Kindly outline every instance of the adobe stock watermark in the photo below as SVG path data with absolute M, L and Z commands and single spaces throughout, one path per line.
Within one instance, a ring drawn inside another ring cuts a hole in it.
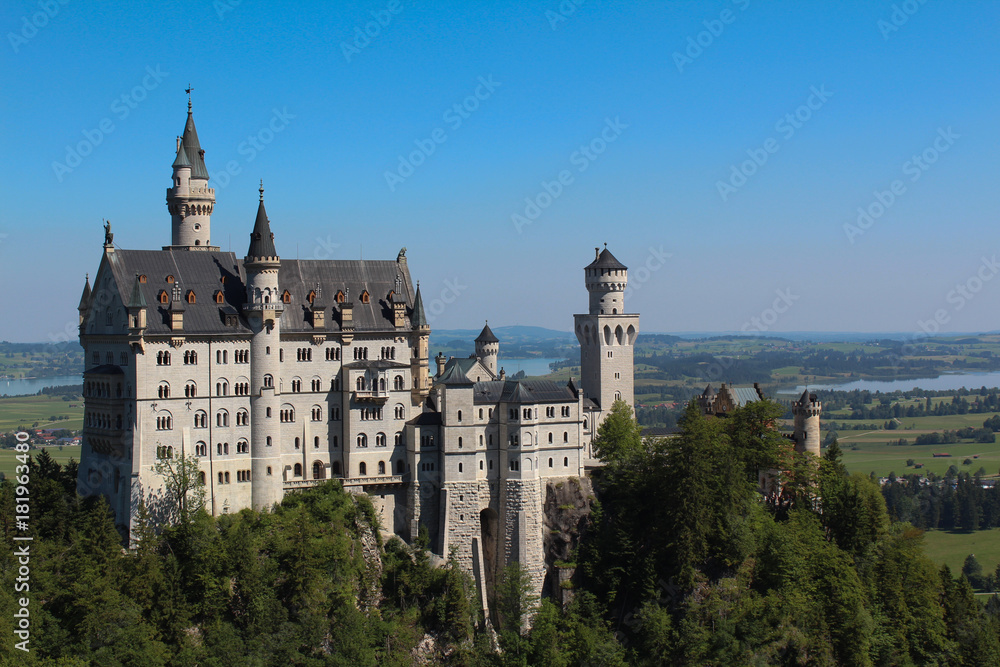
M 210 173 L 210 177 L 214 182 L 214 187 L 218 189 L 227 187 L 233 177 L 241 174 L 245 166 L 250 164 L 264 149 L 274 141 L 276 136 L 285 130 L 296 115 L 289 113 L 286 106 L 280 110 L 274 107 L 269 121 L 255 133 L 247 136 L 237 147 L 237 153 L 244 159 L 227 161 L 222 171 Z
M 739 14 L 732 9 L 727 7 L 720 12 L 718 18 L 705 20 L 701 23 L 706 29 L 687 37 L 687 45 L 683 52 L 676 51 L 671 55 L 679 73 L 683 73 L 685 67 L 694 63 L 704 52 L 708 48 L 724 33 L 726 26 L 734 23 Z M 745 11 L 750 5 L 750 0 L 731 0 L 733 5 L 741 12 Z
M 30 563 L 32 536 L 27 534 L 29 530 L 31 493 L 29 489 L 30 473 L 29 434 L 23 431 L 15 434 L 15 464 L 14 511 L 15 526 L 18 534 L 13 536 L 14 545 L 13 556 L 17 566 L 14 588 L 15 593 L 30 593 L 31 574 Z M 13 632 L 21 641 L 14 644 L 15 649 L 29 653 L 30 629 L 31 624 L 29 607 L 30 597 L 21 597 L 16 600 Z
M 533 196 L 525 197 L 525 206 L 522 212 L 516 212 L 511 215 L 512 224 L 518 233 L 523 233 L 523 228 L 534 223 L 551 204 L 562 195 L 566 188 L 575 182 L 575 177 L 571 169 L 562 169 L 552 181 L 541 180 L 540 184 L 541 189 Z M 576 173 L 582 173 L 607 150 L 608 146 L 616 141 L 629 126 L 621 122 L 620 117 L 616 116 L 613 121 L 610 117 L 605 119 L 605 125 L 597 135 L 587 143 L 579 146 L 569 157 L 570 165 L 576 168 Z
M 341 247 L 341 244 L 334 242 L 331 236 L 327 235 L 325 239 L 318 237 L 316 239 L 316 246 L 314 247 L 312 259 L 324 260 L 331 259 L 335 256 L 335 251 Z
M 242 4 L 242 0 L 214 0 L 213 4 L 213 8 L 216 12 L 217 18 L 221 21 L 226 14 L 232 11 L 237 7 Z
M 389 0 L 385 7 L 379 10 L 370 12 L 373 20 L 367 22 L 362 26 L 355 26 L 353 39 L 349 42 L 344 40 L 339 44 L 346 61 L 350 63 L 353 57 L 370 45 L 372 40 L 379 36 L 383 30 L 391 24 L 393 17 L 401 13 L 404 8 L 400 0 Z
M 925 4 L 927 0 L 905 0 L 898 4 L 893 4 L 891 13 L 888 20 L 880 19 L 877 23 L 877 27 L 882 35 L 885 42 L 888 41 L 891 34 L 898 31 L 902 26 L 906 24 L 913 15 Z
M 628 283 L 624 292 L 624 297 L 629 300 L 632 295 L 650 281 L 653 275 L 665 266 L 667 260 L 673 257 L 673 254 L 666 252 L 661 244 L 658 248 L 651 246 L 648 247 L 649 253 L 644 262 L 636 268 L 629 269 L 630 273 Z
M 114 121 L 110 116 L 99 121 L 94 129 L 82 129 L 83 139 L 74 145 L 67 145 L 64 162 L 52 161 L 52 168 L 57 179 L 61 183 L 67 174 L 71 173 L 82 164 L 83 159 L 91 154 L 116 128 Z M 142 78 L 141 83 L 130 90 L 113 99 L 110 105 L 110 111 L 120 121 L 127 119 L 140 103 L 145 100 L 150 92 L 156 89 L 169 73 L 161 71 L 161 65 L 156 65 L 155 69 L 149 66 L 145 68 L 146 75 Z
M 990 257 L 982 256 L 979 267 L 964 281 L 958 283 L 945 294 L 945 301 L 952 307 L 936 309 L 928 319 L 918 319 L 916 323 L 917 331 L 904 342 L 899 353 L 889 355 L 893 369 L 897 370 L 904 365 L 904 359 L 917 352 L 916 345 L 941 332 L 941 327 L 949 323 L 955 315 L 966 307 L 1000 271 L 1000 263 L 997 259 L 997 254 Z
M 444 284 L 438 296 L 428 301 L 424 299 L 427 320 L 429 324 L 433 323 L 435 319 L 445 312 L 448 306 L 454 303 L 468 287 L 460 283 L 458 278 L 444 280 Z
M 48 25 L 51 19 L 58 15 L 60 9 L 60 5 L 64 6 L 68 4 L 70 0 L 38 0 L 39 11 L 21 17 L 21 26 L 17 33 L 8 31 L 7 36 L 8 40 L 15 54 L 19 52 L 20 48 L 25 45 L 38 34 L 38 31 Z
M 741 326 L 740 331 L 749 334 L 762 334 L 770 330 L 778 322 L 782 315 L 786 314 L 801 297 L 793 293 L 790 287 L 783 290 L 779 289 L 774 290 L 776 297 L 770 307 L 763 309 L 759 315 L 751 317 Z M 726 352 L 727 356 L 716 356 L 714 362 L 705 368 L 704 377 L 710 380 L 721 380 L 723 376 L 736 362 L 736 356 L 742 347 L 740 341 L 735 341 Z
M 859 206 L 855 223 L 844 223 L 843 228 L 849 242 L 853 245 L 857 237 L 864 235 L 907 191 L 907 185 L 901 178 L 891 182 L 886 190 L 876 189 L 873 193 L 874 200 L 866 206 Z M 904 176 L 908 176 L 911 183 L 917 182 L 938 160 L 942 154 L 948 151 L 962 135 L 955 134 L 950 125 L 947 129 L 938 127 L 937 136 L 929 146 L 903 163 L 901 169 Z
M 546 10 L 544 15 L 553 31 L 556 30 L 559 24 L 565 22 L 576 13 L 577 9 L 584 4 L 587 0 L 562 0 L 559 4 L 556 10 Z
M 729 177 L 726 181 L 718 180 L 715 185 L 723 202 L 745 185 L 752 176 L 758 172 L 781 147 L 781 141 L 773 137 L 769 137 L 760 148 L 746 149 L 749 158 L 738 165 L 732 164 Z M 794 112 L 787 113 L 775 123 L 774 130 L 781 135 L 781 140 L 787 142 L 796 134 L 833 95 L 823 83 L 819 87 L 811 86 L 809 95 L 803 104 L 796 108 Z
M 414 139 L 415 149 L 406 156 L 399 154 L 397 168 L 393 171 L 385 170 L 384 176 L 390 192 L 395 192 L 397 186 L 403 183 L 436 151 L 438 146 L 446 142 L 450 136 L 442 126 L 431 131 L 426 139 Z M 442 120 L 453 132 L 458 130 L 467 119 L 479 108 L 481 103 L 489 99 L 501 84 L 493 79 L 493 75 L 489 74 L 485 78 L 481 76 L 477 78 L 478 84 L 472 93 L 461 101 L 448 107 L 442 114 Z

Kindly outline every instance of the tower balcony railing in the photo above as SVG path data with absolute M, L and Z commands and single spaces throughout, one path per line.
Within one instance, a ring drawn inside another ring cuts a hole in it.
M 374 389 L 370 390 L 356 390 L 354 393 L 354 400 L 361 402 L 370 402 L 385 403 L 389 398 L 390 394 L 387 389 Z

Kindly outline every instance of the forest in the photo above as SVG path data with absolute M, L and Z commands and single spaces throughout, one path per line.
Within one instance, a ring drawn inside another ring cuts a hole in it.
M 12 655 L 15 601 L 14 485 L 0 484 L 0 519 L 5 547 L 0 558 L 0 626 L 3 664 L 114 665 L 592 665 L 1000 665 L 1000 600 L 979 601 L 966 575 L 937 568 L 922 551 L 921 511 L 903 512 L 908 489 L 887 500 L 869 476 L 846 474 L 835 442 L 820 460 L 794 453 L 774 426 L 783 408 L 765 400 L 736 411 L 724 419 L 704 419 L 694 404 L 682 415 L 678 437 L 644 440 L 628 406 L 619 402 L 601 427 L 594 447 L 605 463 L 593 476 L 597 498 L 575 553 L 572 600 L 565 607 L 531 597 L 525 573 L 513 562 L 499 576 L 489 625 L 484 623 L 472 581 L 452 562 L 433 568 L 423 535 L 411 546 L 396 538 L 381 540 L 373 505 L 363 496 L 346 494 L 336 482 L 287 496 L 272 512 L 245 511 L 212 519 L 194 505 L 178 505 L 175 522 L 159 532 L 142 520 L 131 549 L 124 549 L 104 502 L 75 495 L 75 464 L 61 466 L 43 454 L 31 461 L 31 652 Z M 781 491 L 758 492 L 760 469 L 783 470 Z M 940 510 L 962 519 L 964 496 L 956 496 Z M 983 499 L 982 520 L 993 521 L 995 499 Z

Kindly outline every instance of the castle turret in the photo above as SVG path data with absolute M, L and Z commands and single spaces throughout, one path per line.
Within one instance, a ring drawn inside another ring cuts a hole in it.
M 411 359 L 411 373 L 414 384 L 411 391 L 411 401 L 414 406 L 419 405 L 426 399 L 430 391 L 429 362 L 429 340 L 430 328 L 425 315 L 420 289 L 418 281 L 411 318 L 412 339 L 412 346 L 417 354 Z
M 606 247 L 603 251 L 595 247 L 595 260 L 585 267 L 585 284 L 589 294 L 589 314 L 575 314 L 575 332 L 580 343 L 582 370 L 580 384 L 587 397 L 597 402 L 603 415 L 607 414 L 615 400 L 623 400 L 631 406 L 634 401 L 633 367 L 634 345 L 639 326 L 639 314 L 625 314 L 624 295 L 627 284 L 627 267 L 618 261 Z
M 85 280 L 85 286 L 78 306 L 79 318 L 79 325 L 82 331 L 89 310 L 92 291 L 89 281 L 89 274 L 87 274 Z
M 484 366 L 488 369 L 495 379 L 497 375 L 498 365 L 499 340 L 490 329 L 487 321 L 482 331 L 475 340 L 475 354 L 481 361 Z
M 816 394 L 811 394 L 806 388 L 799 400 L 793 403 L 794 428 L 793 436 L 796 446 L 796 451 L 810 453 L 817 457 L 821 455 L 820 426 L 820 417 L 822 409 L 822 405 Z
M 189 98 L 187 120 L 182 137 L 177 139 L 176 156 L 173 164 L 172 187 L 167 189 L 166 202 L 171 215 L 172 229 L 171 245 L 163 249 L 201 250 L 219 250 L 219 246 L 210 246 L 210 221 L 215 201 L 214 189 L 208 187 L 209 176 L 204 160 L 205 151 L 201 148 L 194 122 Z
M 280 319 L 283 308 L 278 287 L 278 275 L 280 266 L 263 201 L 263 187 L 261 183 L 259 206 L 245 262 L 247 292 L 244 311 L 253 333 L 251 341 L 251 496 L 253 509 L 266 509 L 281 501 L 283 472 L 281 468 L 280 388 Z

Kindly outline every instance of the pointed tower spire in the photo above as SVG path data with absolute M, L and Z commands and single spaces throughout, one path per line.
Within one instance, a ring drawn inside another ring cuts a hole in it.
M 78 308 L 80 310 L 84 310 L 88 309 L 92 291 L 89 281 L 89 272 L 85 279 L 85 284 Z
M 427 327 L 428 325 L 424 311 L 420 289 L 419 281 L 418 280 L 416 293 L 414 299 L 413 311 L 411 317 L 411 324 L 413 328 L 423 327 Z
M 264 187 L 263 189 L 262 179 L 259 190 L 260 196 L 258 210 L 253 231 L 250 236 L 250 244 L 247 255 L 248 262 L 251 258 L 276 258 L 277 255 L 273 240 L 274 236 L 270 229 L 263 198 Z
M 135 308 L 143 308 L 147 307 L 147 303 L 143 295 L 141 287 L 139 275 L 137 273 L 134 280 L 133 287 L 129 301 L 126 307 L 130 309 Z
M 205 152 L 201 147 L 193 117 L 190 96 L 191 86 L 185 91 L 189 94 L 187 119 L 182 136 L 178 138 L 175 159 L 172 164 L 172 183 L 166 194 L 166 203 L 171 214 L 172 228 L 171 245 L 163 248 L 173 250 L 220 250 L 217 246 L 210 246 L 210 224 L 215 202 L 214 189 L 208 187 L 209 174 L 204 159 Z

